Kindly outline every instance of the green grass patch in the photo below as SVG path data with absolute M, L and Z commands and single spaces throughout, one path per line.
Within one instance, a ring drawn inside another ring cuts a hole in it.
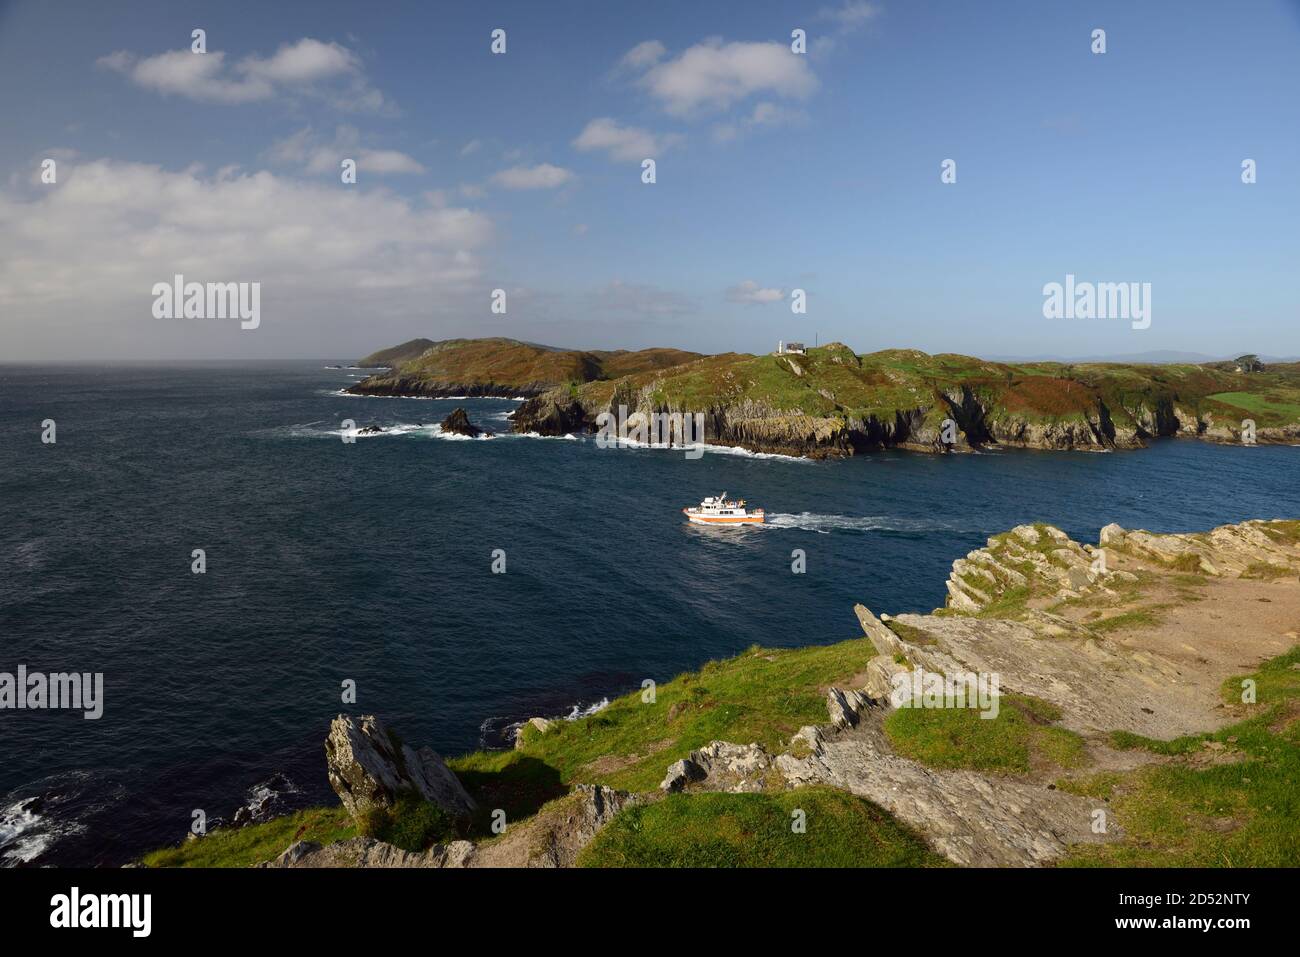
M 897 752 L 935 768 L 960 768 L 998 773 L 1028 773 L 1032 768 L 1045 764 L 1067 769 L 1082 766 L 1086 761 L 1086 749 L 1082 738 L 1070 730 L 1052 726 L 1062 715 L 1053 704 L 1029 696 L 1002 694 L 997 718 L 983 718 L 976 708 L 898 708 L 885 721 L 885 731 Z
M 727 794 L 719 793 L 675 794 L 652 804 L 630 808 L 620 813 L 579 856 L 580 867 L 898 867 L 945 866 L 945 861 L 928 849 L 923 841 L 874 804 L 839 790 L 820 786 L 779 793 Z M 804 834 L 794 831 L 797 810 L 803 812 Z
M 203 867 L 207 868 L 246 867 L 275 858 L 291 844 L 299 840 L 312 841 L 323 845 L 357 836 L 357 830 L 343 806 L 329 808 L 312 808 L 243 828 L 222 828 L 213 830 L 204 837 L 186 841 L 176 847 L 154 851 L 141 858 L 141 864 L 150 867 Z
M 1077 777 L 1059 779 L 1055 782 L 1057 789 L 1067 793 L 1104 800 L 1109 800 L 1122 779 L 1121 775 L 1115 772 L 1100 772 L 1095 774 Z
M 861 672 L 875 652 L 868 639 L 860 638 L 829 645 L 794 649 L 763 649 L 756 646 L 734 658 L 706 663 L 698 672 L 684 674 L 658 686 L 654 703 L 644 703 L 640 690 L 615 700 L 605 709 L 581 721 L 560 721 L 547 734 L 526 737 L 523 749 L 505 754 L 471 755 L 451 761 L 454 770 L 476 770 L 485 775 L 517 774 L 519 762 L 539 762 L 552 770 L 560 784 L 595 783 L 635 791 L 656 790 L 668 765 L 714 740 L 761 744 L 778 751 L 801 726 L 826 722 L 825 689 Z M 524 775 L 538 781 L 544 793 L 549 773 L 534 764 Z M 473 784 L 481 789 L 489 784 L 482 777 Z
M 1170 569 L 1180 572 L 1189 573 L 1195 572 L 1202 569 L 1201 558 L 1199 555 L 1192 553 L 1186 553 L 1168 562 L 1167 565 Z
M 1123 630 L 1154 627 L 1159 624 L 1160 618 L 1153 608 L 1136 609 L 1106 618 L 1090 622 L 1088 627 L 1094 631 L 1105 634 Z
M 1017 586 L 1005 590 L 996 598 L 976 613 L 975 617 L 987 619 L 1014 619 L 1022 617 L 1027 609 L 1027 603 L 1033 595 L 1032 587 L 1027 586 Z
M 1064 863 L 1077 866 L 1248 867 L 1300 867 L 1300 669 L 1299 647 L 1266 663 L 1254 674 L 1227 680 L 1222 687 L 1224 699 L 1247 716 L 1243 720 L 1210 734 L 1192 735 L 1169 741 L 1158 741 L 1122 732 L 1112 736 L 1118 747 L 1140 747 L 1174 758 L 1170 763 L 1131 772 L 1114 784 L 1111 805 L 1127 833 L 1124 841 L 1114 844 L 1075 847 Z M 1225 761 L 1187 760 L 1190 755 L 1207 751 L 1206 742 L 1218 742 Z M 1241 703 L 1242 677 L 1254 680 L 1258 703 L 1249 706 Z
M 902 640 L 911 644 L 925 646 L 936 644 L 937 639 L 927 632 L 912 625 L 901 622 L 894 617 L 883 623 Z
M 445 843 L 465 835 L 466 831 L 446 810 L 411 793 L 402 797 L 390 808 L 373 808 L 363 814 L 357 828 L 362 835 L 386 842 L 407 851 L 419 852 L 436 843 Z
M 1267 562 L 1260 561 L 1250 563 L 1241 573 L 1240 578 L 1264 580 L 1273 580 L 1297 577 L 1297 572 L 1288 567 Z
M 1248 412 L 1261 420 L 1261 424 L 1273 424 L 1292 423 L 1300 420 L 1300 397 L 1292 388 L 1282 392 L 1269 391 L 1264 393 L 1236 391 L 1215 393 L 1207 396 L 1208 399 L 1230 405 Z

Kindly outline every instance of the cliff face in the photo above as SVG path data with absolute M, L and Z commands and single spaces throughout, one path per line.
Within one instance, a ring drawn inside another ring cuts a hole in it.
M 625 815 L 671 804 L 677 821 L 700 823 L 690 809 L 714 806 L 704 795 L 757 797 L 798 789 L 802 806 L 815 798 L 808 784 L 836 789 L 873 802 L 953 863 L 968 866 L 1037 866 L 1071 856 L 1117 854 L 1113 863 L 1177 863 L 1188 842 L 1208 841 L 1201 863 L 1238 863 L 1242 845 L 1223 844 L 1255 827 L 1266 849 L 1288 844 L 1275 838 L 1292 802 L 1245 800 L 1246 790 L 1210 800 L 1201 788 L 1238 786 L 1285 772 L 1278 756 L 1293 749 L 1300 688 L 1284 655 L 1295 646 L 1300 603 L 1300 520 L 1255 520 L 1196 533 L 1158 534 L 1106 525 L 1096 545 L 1078 542 L 1050 524 L 1019 525 L 952 563 L 947 605 L 931 614 L 876 615 L 862 604 L 854 608 L 867 641 L 853 643 L 829 683 L 818 677 L 808 651 L 755 650 L 709 666 L 707 688 L 690 675 L 660 686 L 661 699 L 647 704 L 636 691 L 585 722 L 535 720 L 506 760 L 550 767 L 570 791 L 491 838 L 449 840 L 406 851 L 368 836 L 328 844 L 295 842 L 267 867 L 566 867 L 582 863 L 588 849 L 634 830 L 641 859 L 654 859 L 654 830 L 618 827 Z M 338 718 L 327 742 L 330 780 L 344 801 L 392 804 L 403 789 L 462 815 L 473 801 L 435 752 L 399 747 L 375 718 Z M 898 696 L 927 677 L 998 679 L 989 701 Z M 727 709 L 694 704 L 744 674 L 731 699 L 746 716 L 735 724 L 682 725 L 696 707 L 714 717 Z M 791 689 L 810 680 L 824 702 L 814 722 L 793 730 Z M 600 782 L 642 761 L 661 769 L 653 780 L 626 791 Z M 493 778 L 468 759 L 478 785 L 498 803 L 525 777 Z M 1169 794 L 1168 776 L 1203 772 L 1184 806 Z M 1007 767 L 997 757 L 1024 733 L 1033 738 L 1023 766 Z M 1126 735 L 1185 744 L 1156 753 L 1123 743 Z M 1153 800 L 1178 824 L 1167 833 L 1151 830 Z M 1253 661 L 1279 663 L 1264 680 L 1241 681 Z M 695 744 L 703 727 L 738 737 Z M 761 708 L 769 693 L 784 702 L 774 713 Z M 626 862 L 618 852 L 585 860 Z M 1240 770 L 1227 778 L 1219 774 L 1228 763 Z M 662 848 L 663 864 L 679 849 Z M 1293 847 L 1279 861 L 1294 863 Z
M 1300 366 L 1280 365 L 1247 373 L 1217 365 L 997 363 L 959 355 L 892 350 L 862 355 L 837 342 L 795 355 L 698 354 L 666 349 L 616 352 L 558 350 L 502 338 L 434 342 L 416 340 L 375 355 L 391 358 L 394 366 L 351 387 L 353 393 L 375 395 L 528 397 L 514 417 L 514 431 L 557 435 L 595 430 L 600 413 L 703 414 L 706 443 L 793 455 L 836 458 L 889 447 L 935 452 L 964 451 L 989 446 L 1095 451 L 1140 448 L 1156 437 L 1179 436 L 1233 444 L 1253 442 L 1300 442 Z
M 1157 382 L 1143 383 L 1138 393 L 1125 396 L 1107 395 L 1113 383 L 1051 385 L 1057 389 L 1078 389 L 1065 408 L 1054 408 L 1056 396 L 1044 395 L 1028 403 L 1018 389 L 1023 383 L 962 382 L 880 403 L 873 395 L 847 396 L 818 385 L 814 377 L 797 383 L 801 390 L 792 394 L 783 383 L 767 386 L 765 393 L 731 395 L 686 387 L 691 373 L 672 370 L 654 377 L 632 376 L 618 382 L 550 390 L 521 405 L 513 419 L 515 431 L 553 435 L 594 431 L 600 413 L 685 414 L 703 412 L 707 444 L 745 447 L 752 451 L 815 457 L 842 457 L 892 447 L 929 452 L 965 451 L 994 446 L 1036 449 L 1097 451 L 1143 448 L 1153 437 L 1189 437 L 1229 444 L 1243 444 L 1242 421 L 1251 415 L 1191 390 L 1184 392 Z M 1256 444 L 1300 442 L 1299 422 L 1274 425 L 1256 423 Z M 854 407 L 862 399 L 876 408 Z M 945 435 L 945 419 L 956 427 Z

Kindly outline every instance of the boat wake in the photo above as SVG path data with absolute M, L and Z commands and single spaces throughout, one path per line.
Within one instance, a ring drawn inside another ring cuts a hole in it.
M 951 531 L 958 530 L 951 524 L 922 519 L 913 519 L 890 516 L 851 516 L 818 514 L 806 512 L 796 514 L 768 512 L 765 524 L 754 527 L 761 528 L 798 529 L 827 534 L 837 531 L 869 532 L 874 531 L 917 532 L 926 531 Z

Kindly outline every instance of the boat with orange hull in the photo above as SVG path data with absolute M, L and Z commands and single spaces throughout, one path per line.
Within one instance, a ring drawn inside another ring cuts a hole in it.
M 747 509 L 745 500 L 728 500 L 725 492 L 716 497 L 706 497 L 699 506 L 683 508 L 683 512 L 691 523 L 707 525 L 730 525 L 763 524 L 765 520 L 765 511 L 761 509 Z

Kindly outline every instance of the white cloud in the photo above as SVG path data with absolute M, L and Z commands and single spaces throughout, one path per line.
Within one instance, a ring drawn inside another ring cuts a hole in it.
M 465 144 L 460 151 L 460 156 L 468 156 L 478 151 L 482 145 L 481 140 L 475 138 Z
M 637 45 L 627 52 L 620 60 L 620 67 L 636 70 L 642 70 L 660 61 L 666 53 L 666 47 L 659 40 L 648 40 Z
M 246 58 L 240 68 L 250 76 L 263 78 L 272 83 L 295 84 L 309 83 L 335 76 L 360 73 L 361 67 L 358 58 L 350 51 L 335 43 L 326 43 L 310 38 L 303 38 L 296 43 L 281 46 L 273 56 L 265 60 L 254 57 Z
M 870 21 L 876 18 L 882 11 L 879 5 L 869 0 L 849 0 L 841 6 L 824 8 L 817 13 L 818 20 L 832 22 L 836 26 L 831 33 L 817 36 L 813 43 L 813 52 L 818 54 L 828 52 L 835 47 L 840 39 L 858 30 Z
M 417 161 L 405 153 L 394 150 L 375 150 L 363 149 L 358 160 L 358 169 L 379 174 L 416 174 L 425 172 L 425 168 Z
M 611 118 L 604 117 L 591 120 L 571 145 L 581 151 L 606 150 L 612 159 L 620 161 L 639 161 L 646 158 L 656 158 L 684 139 L 680 134 L 655 134 L 641 128 L 621 126 Z
M 736 139 L 745 133 L 757 130 L 796 125 L 807 121 L 807 115 L 804 111 L 765 101 L 756 104 L 749 115 L 737 121 L 714 126 L 713 135 L 716 142 L 729 142 Z
M 266 100 L 276 96 L 304 95 L 321 98 L 346 111 L 392 113 L 392 108 L 382 94 L 367 82 L 360 59 L 345 47 L 307 37 L 281 47 L 268 59 L 252 54 L 228 66 L 224 50 L 198 54 L 184 48 L 143 58 L 121 49 L 98 59 L 96 65 L 123 74 L 139 87 L 167 95 L 176 95 L 203 102 L 235 104 Z
M 164 94 L 180 95 L 195 100 L 231 104 L 265 99 L 273 95 L 273 86 L 261 77 L 237 77 L 225 69 L 225 53 L 220 51 L 203 54 L 183 50 L 167 52 L 141 60 L 123 50 L 98 59 L 97 65 L 125 74 L 138 86 Z
M 725 298 L 730 302 L 753 305 L 762 305 L 780 301 L 784 299 L 785 295 L 783 290 L 776 288 L 768 288 L 760 287 L 758 283 L 752 280 L 746 280 L 726 290 Z
M 171 172 L 155 165 L 100 160 L 61 167 L 58 186 L 0 191 L 0 354 L 202 354 L 200 343 L 228 334 L 216 355 L 270 346 L 298 353 L 330 325 L 349 334 L 357 322 L 453 310 L 480 298 L 481 250 L 492 240 L 492 222 L 481 213 L 403 198 L 382 189 L 364 191 L 279 177 L 265 171 L 239 175 L 232 168 L 210 177 L 197 168 Z M 261 282 L 263 326 L 254 334 L 221 323 L 165 322 L 151 318 L 152 285 L 179 273 L 196 282 Z
M 354 127 L 343 125 L 337 128 L 333 140 L 327 142 L 308 127 L 274 143 L 266 156 L 273 163 L 298 166 L 309 174 L 338 173 L 343 159 L 349 158 L 356 160 L 359 171 L 381 175 L 416 174 L 425 172 L 425 167 L 408 154 L 395 150 L 366 148 L 360 145 L 360 134 Z
M 548 189 L 558 187 L 575 178 L 572 171 L 546 163 L 542 163 L 531 167 L 523 166 L 513 167 L 500 171 L 492 177 L 492 181 L 503 188 L 519 190 L 528 189 Z
M 760 93 L 793 98 L 805 98 L 817 89 L 818 82 L 808 65 L 807 58 L 792 53 L 787 44 L 774 42 L 725 42 L 710 40 L 691 47 L 674 58 L 657 64 L 646 71 L 638 81 L 670 114 L 682 116 L 705 110 L 723 110 L 753 94 Z
M 838 24 L 844 32 L 858 29 L 867 22 L 880 14 L 881 10 L 879 5 L 869 0 L 850 0 L 838 8 L 823 8 L 818 13 L 818 19 L 833 21 Z

